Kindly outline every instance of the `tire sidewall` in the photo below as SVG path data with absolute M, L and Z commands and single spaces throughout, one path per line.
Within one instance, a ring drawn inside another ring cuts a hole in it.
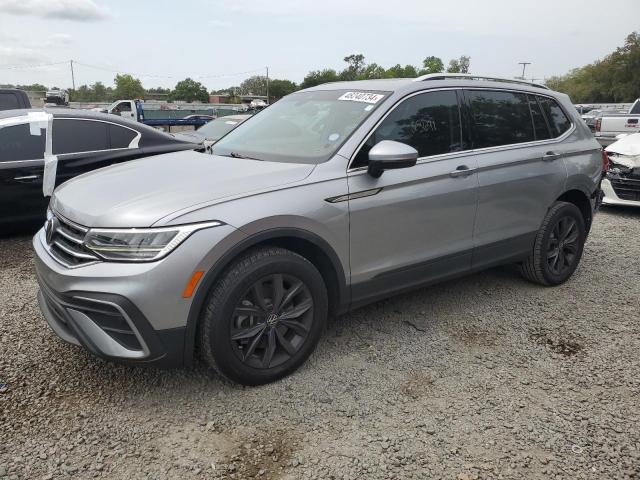
M 575 205 L 568 203 L 564 203 L 554 212 L 542 237 L 542 246 L 540 258 L 541 265 L 540 265 L 545 281 L 552 285 L 558 285 L 567 281 L 573 274 L 579 265 L 582 255 L 586 238 L 586 230 L 584 220 L 581 212 Z M 578 247 L 576 253 L 576 258 L 572 266 L 567 270 L 559 275 L 554 274 L 550 269 L 547 260 L 547 254 L 550 237 L 558 221 L 562 218 L 570 215 L 576 222 L 579 232 L 579 236 Z
M 298 368 L 310 355 L 315 349 L 325 327 L 327 316 L 327 291 L 322 277 L 315 267 L 303 258 L 293 253 L 262 258 L 245 269 L 225 291 L 222 300 L 209 319 L 211 323 L 210 347 L 212 357 L 221 373 L 233 380 L 246 385 L 258 385 L 274 381 L 287 375 Z M 249 288 L 259 279 L 274 273 L 290 274 L 296 277 L 306 285 L 313 299 L 313 321 L 308 335 L 302 348 L 291 358 L 282 364 L 271 369 L 258 369 L 244 364 L 238 357 L 234 350 L 230 339 L 233 313 L 238 303 Z

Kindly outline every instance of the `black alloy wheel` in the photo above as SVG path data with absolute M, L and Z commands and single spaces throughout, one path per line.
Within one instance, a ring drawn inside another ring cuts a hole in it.
M 307 286 L 295 276 L 277 273 L 269 275 L 258 280 L 246 291 L 234 310 L 230 338 L 235 352 L 244 363 L 251 367 L 267 369 L 278 366 L 290 359 L 298 352 L 308 336 L 313 320 L 313 299 Z
M 528 281 L 547 286 L 558 285 L 566 281 L 573 275 L 581 259 L 587 232 L 585 221 L 582 211 L 573 203 L 557 201 L 549 209 L 536 235 L 532 250 L 528 258 L 521 263 L 521 273 Z
M 573 268 L 577 258 L 577 254 L 579 250 L 579 242 L 580 234 L 576 220 L 570 216 L 565 216 L 558 219 L 555 224 L 549 237 L 547 256 L 547 260 L 550 272 L 555 275 L 561 276 L 569 270 Z
M 325 327 L 328 314 L 328 295 L 323 276 L 309 260 L 294 252 L 280 247 L 264 246 L 250 250 L 231 263 L 213 283 L 199 320 L 198 341 L 198 354 L 210 368 L 243 385 L 259 385 L 277 380 L 291 373 L 303 364 L 315 349 Z

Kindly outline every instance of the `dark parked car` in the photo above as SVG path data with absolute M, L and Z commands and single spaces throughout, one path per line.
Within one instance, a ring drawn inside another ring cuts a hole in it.
M 0 111 L 14 109 L 22 109 L 31 108 L 30 100 L 25 92 L 21 90 L 15 89 L 0 89 Z
M 232 115 L 220 117 L 211 121 L 195 130 L 181 132 L 174 134 L 175 137 L 182 140 L 197 143 L 201 145 L 201 150 L 210 151 L 211 146 L 221 138 L 252 116 L 251 114 L 242 114 L 240 115 Z
M 179 140 L 172 136 L 142 124 L 95 112 L 57 108 L 49 110 L 36 109 L 26 110 L 9 110 L 0 112 L 0 232 L 5 231 L 5 225 L 44 221 L 48 199 L 43 194 L 43 181 L 47 136 L 50 127 L 51 131 L 50 155 L 57 156 L 55 184 L 58 185 L 75 176 L 95 169 L 141 157 L 197 148 L 195 144 Z M 52 119 L 49 127 L 47 118 Z

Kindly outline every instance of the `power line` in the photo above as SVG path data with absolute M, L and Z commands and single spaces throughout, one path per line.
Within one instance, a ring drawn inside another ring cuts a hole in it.
M 201 75 L 194 77 L 199 79 L 212 78 L 221 78 L 230 77 L 248 74 L 253 73 L 264 70 L 262 69 L 264 68 L 255 68 L 257 69 L 248 70 L 248 71 L 232 73 L 228 74 L 208 75 Z
M 114 67 L 95 65 L 75 60 L 62 61 L 36 64 L 26 65 L 14 64 L 16 65 L 0 65 L 0 70 L 25 70 L 38 68 L 47 66 L 62 65 L 69 65 L 71 73 L 73 87 L 75 90 L 75 78 L 74 65 L 117 74 L 129 74 L 136 77 L 140 77 L 166 79 L 171 79 L 175 80 L 184 78 L 173 75 L 165 75 L 141 73 L 128 71 L 127 69 L 119 69 Z M 206 74 L 193 76 L 194 79 L 215 79 L 235 77 L 263 71 L 263 67 L 244 71 L 222 74 Z M 268 66 L 267 68 L 267 78 L 268 76 Z
M 84 63 L 76 60 L 74 63 L 82 66 L 118 74 L 119 73 L 126 73 L 138 77 L 162 78 L 169 79 L 174 79 L 183 78 L 173 75 L 164 75 L 140 73 L 127 71 L 127 69 L 119 69 L 111 67 L 106 67 Z M 221 78 L 237 76 L 256 72 L 262 70 L 262 67 L 250 70 L 226 74 L 198 75 L 194 76 L 195 79 L 202 79 Z
M 168 78 L 167 79 L 175 78 L 174 76 L 147 74 L 132 72 L 130 72 L 125 69 L 119 69 L 111 67 L 106 67 L 88 64 L 83 62 L 76 61 L 75 61 L 76 65 L 80 65 L 86 67 L 118 74 L 121 73 L 126 73 L 138 77 Z
M 46 66 L 60 65 L 69 63 L 69 61 L 63 61 L 59 62 L 54 62 L 37 64 L 25 65 L 16 64 L 12 65 L 0 65 L 0 69 L 11 70 L 20 70 L 27 69 L 38 68 Z

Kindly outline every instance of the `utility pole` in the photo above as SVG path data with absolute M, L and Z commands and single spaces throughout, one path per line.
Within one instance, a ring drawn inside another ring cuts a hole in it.
M 73 66 L 73 60 L 70 60 L 70 65 L 72 80 L 72 87 L 74 91 L 75 89 L 75 82 Z
M 526 66 L 531 64 L 531 62 L 518 62 L 519 64 L 523 66 L 522 75 L 520 78 L 521 80 L 525 80 L 525 72 Z
M 269 69 L 267 65 L 266 68 L 266 90 L 267 102 L 265 103 L 269 104 Z

